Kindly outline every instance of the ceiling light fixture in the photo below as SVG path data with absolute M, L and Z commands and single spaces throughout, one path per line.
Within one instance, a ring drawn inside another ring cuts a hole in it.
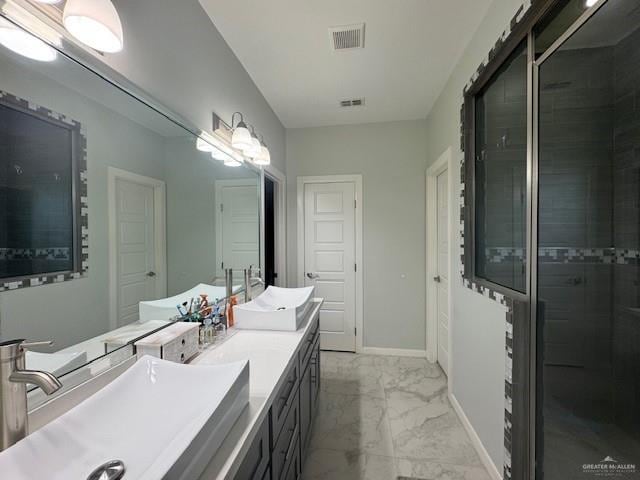
M 0 44 L 12 51 L 18 54 L 36 61 L 46 62 L 50 62 L 56 59 L 57 55 L 56 50 L 46 43 L 33 35 L 3 18 L 0 18 Z
M 251 134 L 248 129 L 246 124 L 244 121 L 242 113 L 236 111 L 232 116 L 232 124 L 233 132 L 231 142 L 231 146 L 244 152 L 252 148 L 252 141 Z M 233 122 L 236 115 L 240 115 L 240 120 L 237 125 Z
M 270 153 L 264 141 L 264 139 L 261 135 L 261 147 L 259 155 L 255 158 L 253 162 L 257 165 L 262 166 L 270 165 L 271 161 L 270 157 Z
M 63 12 L 63 23 L 66 29 L 79 41 L 101 52 L 113 53 L 123 50 L 123 31 L 121 22 L 116 9 L 110 0 L 67 0 Z

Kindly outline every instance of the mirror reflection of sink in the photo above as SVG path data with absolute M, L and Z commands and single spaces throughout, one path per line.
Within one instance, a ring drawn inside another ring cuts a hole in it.
M 244 304 L 236 305 L 234 309 L 235 327 L 240 329 L 295 331 L 299 329 L 311 304 L 315 287 L 291 288 L 282 288 L 269 286 L 264 292 L 253 300 Z
M 226 287 L 222 286 L 216 286 L 202 283 L 186 291 L 170 297 L 151 301 L 143 301 L 139 303 L 139 317 L 141 322 L 152 320 L 169 320 L 175 317 L 178 313 L 177 306 L 189 301 L 193 298 L 197 298 L 202 294 L 208 295 L 209 302 L 213 302 L 217 299 L 221 299 L 225 297 L 226 293 Z M 233 285 L 233 292 L 236 293 L 242 289 L 242 285 Z
M 77 352 L 66 352 L 44 353 L 27 350 L 25 356 L 25 363 L 27 369 L 44 371 L 52 373 L 56 376 L 60 376 L 82 366 L 87 363 L 87 355 L 85 351 Z
M 183 365 L 145 356 L 119 377 L 85 401 L 0 454 L 0 470 L 2 479 L 21 480 L 43 478 L 52 480 L 85 479 L 96 468 L 108 461 L 116 459 L 124 461 L 127 479 L 146 480 L 166 478 L 177 479 L 197 479 L 249 401 L 249 364 L 247 360 L 223 365 Z

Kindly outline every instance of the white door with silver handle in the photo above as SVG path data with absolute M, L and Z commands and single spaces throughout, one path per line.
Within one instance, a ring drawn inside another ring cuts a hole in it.
M 321 349 L 354 352 L 356 343 L 355 322 L 355 293 L 356 289 L 355 262 L 355 182 L 329 182 L 305 184 L 304 189 L 304 286 L 315 286 L 315 295 L 325 299 L 320 314 Z

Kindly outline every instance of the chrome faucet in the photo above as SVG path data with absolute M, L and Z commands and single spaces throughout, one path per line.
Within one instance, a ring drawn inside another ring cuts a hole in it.
M 254 276 L 254 271 L 259 273 L 260 269 L 256 269 L 250 264 L 249 268 L 244 270 L 244 283 L 245 299 L 245 303 L 252 300 L 252 291 L 253 281 L 265 287 L 265 282 L 258 276 Z
M 27 343 L 22 339 L 0 342 L 0 451 L 4 450 L 28 435 L 27 384 L 32 384 L 41 388 L 48 396 L 62 388 L 61 382 L 52 374 L 44 371 L 30 370 L 25 369 L 25 353 L 27 348 L 35 346 L 50 345 L 54 342 L 41 342 Z

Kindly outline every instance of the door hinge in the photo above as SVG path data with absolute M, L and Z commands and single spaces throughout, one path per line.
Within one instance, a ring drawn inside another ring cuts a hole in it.
M 358 336 L 357 335 L 357 327 L 354 327 L 354 335 Z
M 221 269 L 224 269 L 224 262 L 221 262 Z
M 354 199 L 354 209 L 357 209 L 357 199 Z
M 224 206 L 221 202 L 220 207 L 220 212 L 223 212 L 224 210 Z
M 354 264 L 354 271 L 357 272 L 357 264 Z

